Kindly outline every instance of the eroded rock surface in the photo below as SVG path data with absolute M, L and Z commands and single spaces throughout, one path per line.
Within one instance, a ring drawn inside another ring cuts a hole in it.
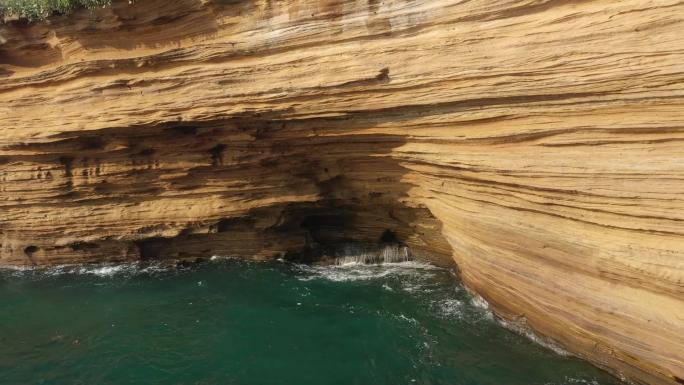
M 679 1 L 453 0 L 272 1 L 142 0 L 37 23 L 9 22 L 0 28 L 0 265 L 24 265 L 203 256 L 226 253 L 251 258 L 274 258 L 319 244 L 352 240 L 375 242 L 388 230 L 417 253 L 441 263 L 456 262 L 466 285 L 489 301 L 501 316 L 527 325 L 572 352 L 629 379 L 650 384 L 684 383 L 684 6 Z

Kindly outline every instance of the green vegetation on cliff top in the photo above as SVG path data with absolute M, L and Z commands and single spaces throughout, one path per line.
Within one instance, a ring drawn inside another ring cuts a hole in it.
M 30 19 L 39 19 L 44 18 L 54 13 L 67 14 L 80 7 L 90 8 L 106 6 L 111 3 L 111 0 L 0 0 L 0 20 L 9 17 L 20 17 Z

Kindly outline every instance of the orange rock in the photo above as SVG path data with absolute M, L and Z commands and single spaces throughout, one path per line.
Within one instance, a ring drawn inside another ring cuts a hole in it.
M 455 260 L 466 285 L 490 302 L 500 316 L 524 320 L 532 329 L 574 353 L 627 378 L 647 384 L 678 384 L 684 377 L 684 80 L 684 7 L 677 1 L 450 0 L 365 2 L 145 0 L 33 23 L 14 21 L 0 27 L 0 265 L 16 265 L 163 258 L 181 259 L 222 254 L 268 259 L 303 250 L 307 245 L 348 240 L 376 241 L 388 229 L 420 255 L 442 263 Z

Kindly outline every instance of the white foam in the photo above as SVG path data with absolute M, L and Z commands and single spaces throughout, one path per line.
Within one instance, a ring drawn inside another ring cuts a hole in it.
M 599 382 L 595 379 L 587 379 L 568 377 L 566 375 L 564 383 L 567 384 L 572 384 L 591 385 L 599 385 Z
M 441 269 L 435 266 L 415 261 L 406 261 L 404 262 L 384 263 L 371 265 L 354 262 L 346 263 L 342 265 L 297 265 L 298 268 L 304 275 L 297 278 L 302 281 L 308 281 L 316 279 L 324 279 L 337 282 L 358 281 L 371 280 L 396 275 L 408 275 L 415 274 L 420 270 L 428 270 Z
M 408 317 L 403 314 L 399 314 L 398 318 L 402 320 L 411 324 L 416 325 L 418 324 L 418 322 L 415 318 L 411 317 Z
M 423 275 L 419 276 L 417 280 L 406 280 L 401 282 L 401 287 L 403 291 L 410 293 L 429 293 L 433 291 L 429 284 L 425 279 L 433 276 L 428 273 L 423 273 Z
M 114 265 L 93 267 L 87 266 L 80 267 L 75 271 L 80 274 L 88 274 L 95 275 L 101 277 L 107 277 L 112 276 L 116 274 L 125 272 L 130 271 L 132 267 L 128 265 L 120 264 L 118 265 Z
M 170 269 L 171 266 L 159 264 L 144 264 L 137 262 L 131 262 L 127 263 L 110 263 L 83 265 L 59 265 L 47 267 L 42 266 L 30 267 L 23 267 L 19 269 L 13 269 L 16 275 L 20 275 L 37 273 L 46 276 L 57 276 L 69 274 L 74 275 L 91 275 L 99 277 L 109 277 L 127 275 L 133 275 L 141 273 L 147 273 L 158 272 Z
M 455 317 L 459 319 L 463 317 L 464 311 L 464 303 L 458 299 L 449 298 L 437 302 L 437 308 L 439 313 L 443 316 L 448 318 Z
M 494 319 L 502 326 L 517 333 L 526 337 L 533 342 L 546 348 L 549 349 L 562 356 L 568 356 L 571 354 L 559 346 L 551 341 L 535 334 L 529 326 L 527 326 L 525 318 L 515 322 L 508 321 L 499 317 L 495 318 L 488 302 L 483 297 L 471 292 L 471 303 L 476 307 L 485 310 L 488 319 Z
M 472 294 L 471 301 L 472 305 L 478 308 L 486 310 L 490 310 L 489 303 L 482 297 L 476 294 Z
M 348 244 L 337 250 L 338 255 L 335 258 L 335 264 L 339 265 L 358 264 L 370 264 L 393 263 L 411 261 L 413 258 L 408 248 L 409 247 L 391 244 L 380 247 L 373 247 L 365 245 L 355 244 Z
M 529 326 L 528 327 L 524 319 L 517 322 L 513 322 L 502 319 L 497 319 L 498 323 L 504 327 L 526 337 L 537 344 L 555 352 L 557 354 L 563 356 L 570 356 L 570 353 L 563 349 L 559 346 L 553 342 L 534 333 Z
M 489 304 L 484 298 L 476 294 L 471 292 L 471 304 L 482 311 L 481 313 L 486 319 L 490 320 L 494 320 L 494 316 Z
M 236 258 L 231 256 L 213 255 L 210 257 L 210 261 L 220 261 L 233 260 L 238 258 Z

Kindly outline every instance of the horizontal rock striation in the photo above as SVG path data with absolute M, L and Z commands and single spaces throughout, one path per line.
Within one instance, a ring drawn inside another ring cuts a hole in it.
M 684 384 L 684 64 L 684 6 L 680 1 L 490 0 L 312 1 L 142 0 L 39 22 L 10 21 L 0 27 L 0 265 L 32 265 L 162 258 L 181 259 L 227 254 L 258 259 L 282 257 L 318 246 L 352 241 L 377 242 L 388 236 L 409 246 L 414 254 L 441 264 L 456 262 L 466 286 L 486 298 L 501 317 L 527 326 L 575 354 L 628 379 L 647 384 Z

